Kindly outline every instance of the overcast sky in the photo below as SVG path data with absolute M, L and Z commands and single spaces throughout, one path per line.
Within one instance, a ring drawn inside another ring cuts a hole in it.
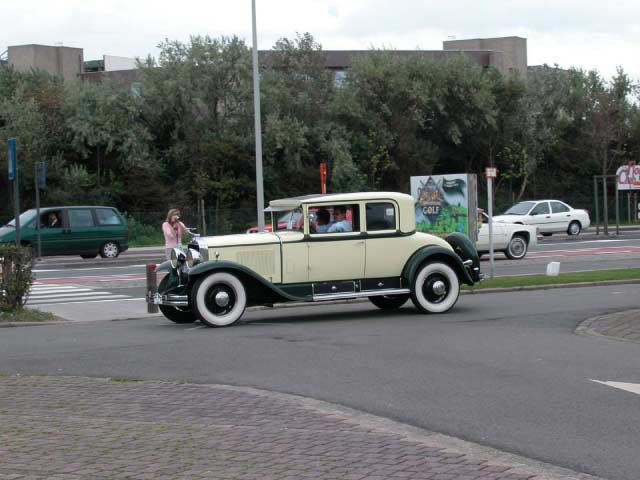
M 443 40 L 484 37 L 519 36 L 528 39 L 528 65 L 546 64 L 599 70 L 607 79 L 615 73 L 616 66 L 622 66 L 634 79 L 640 79 L 640 0 L 597 1 L 593 0 L 448 0 L 256 0 L 259 49 L 270 49 L 279 37 L 294 37 L 296 32 L 311 32 L 324 49 L 354 49 L 383 48 L 440 50 Z M 3 0 L 1 9 L 0 54 L 7 46 L 34 43 L 52 45 L 60 44 L 84 48 L 84 60 L 101 59 L 103 54 L 134 57 L 158 54 L 157 44 L 165 38 L 187 41 L 191 34 L 238 35 L 251 44 L 251 0 L 184 0 L 180 1 L 150 0 Z

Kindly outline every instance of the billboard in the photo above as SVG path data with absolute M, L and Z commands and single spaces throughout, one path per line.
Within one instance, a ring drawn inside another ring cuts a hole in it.
M 630 162 L 629 164 L 619 167 L 616 173 L 616 179 L 618 190 L 640 190 L 640 165 L 636 165 L 634 162 Z
M 413 176 L 410 180 L 411 195 L 414 199 L 415 205 L 416 227 L 417 231 L 426 232 L 443 237 L 454 232 L 463 233 L 473 240 L 477 240 L 477 182 L 476 175 L 462 174 L 447 174 L 443 175 Z

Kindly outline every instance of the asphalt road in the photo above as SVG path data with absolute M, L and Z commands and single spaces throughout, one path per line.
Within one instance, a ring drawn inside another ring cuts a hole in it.
M 207 329 L 196 324 L 178 325 L 158 319 L 5 329 L 0 330 L 0 373 L 133 377 L 253 386 L 326 400 L 546 462 L 616 480 L 637 480 L 640 464 L 637 450 L 640 438 L 640 396 L 596 383 L 591 380 L 640 383 L 640 345 L 573 333 L 577 324 L 590 316 L 638 307 L 639 285 L 622 285 L 613 287 L 560 289 L 463 296 L 450 314 L 423 316 L 409 305 L 394 314 L 383 313 L 365 303 L 288 308 L 250 312 L 238 326 L 225 329 Z

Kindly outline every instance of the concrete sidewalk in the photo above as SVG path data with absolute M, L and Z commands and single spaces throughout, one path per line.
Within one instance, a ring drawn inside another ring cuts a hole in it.
M 640 309 L 634 310 L 624 311 L 592 318 L 585 321 L 576 329 L 576 333 L 607 337 L 622 340 L 640 343 Z
M 437 480 L 586 480 L 594 477 L 554 467 L 315 400 L 247 388 L 94 378 L 0 376 L 0 479 L 56 479 L 61 480 L 100 479 L 279 479 L 374 480 L 397 479 Z

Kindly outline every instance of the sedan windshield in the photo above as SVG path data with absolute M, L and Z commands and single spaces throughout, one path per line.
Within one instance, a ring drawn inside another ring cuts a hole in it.
M 21 226 L 25 226 L 28 223 L 34 218 L 36 214 L 36 210 L 32 209 L 24 212 L 19 217 Z M 10 226 L 15 227 L 15 219 L 14 219 L 7 223 L 7 226 Z
M 508 209 L 505 213 L 505 215 L 526 215 L 531 209 L 535 204 L 535 202 L 521 202 Z

